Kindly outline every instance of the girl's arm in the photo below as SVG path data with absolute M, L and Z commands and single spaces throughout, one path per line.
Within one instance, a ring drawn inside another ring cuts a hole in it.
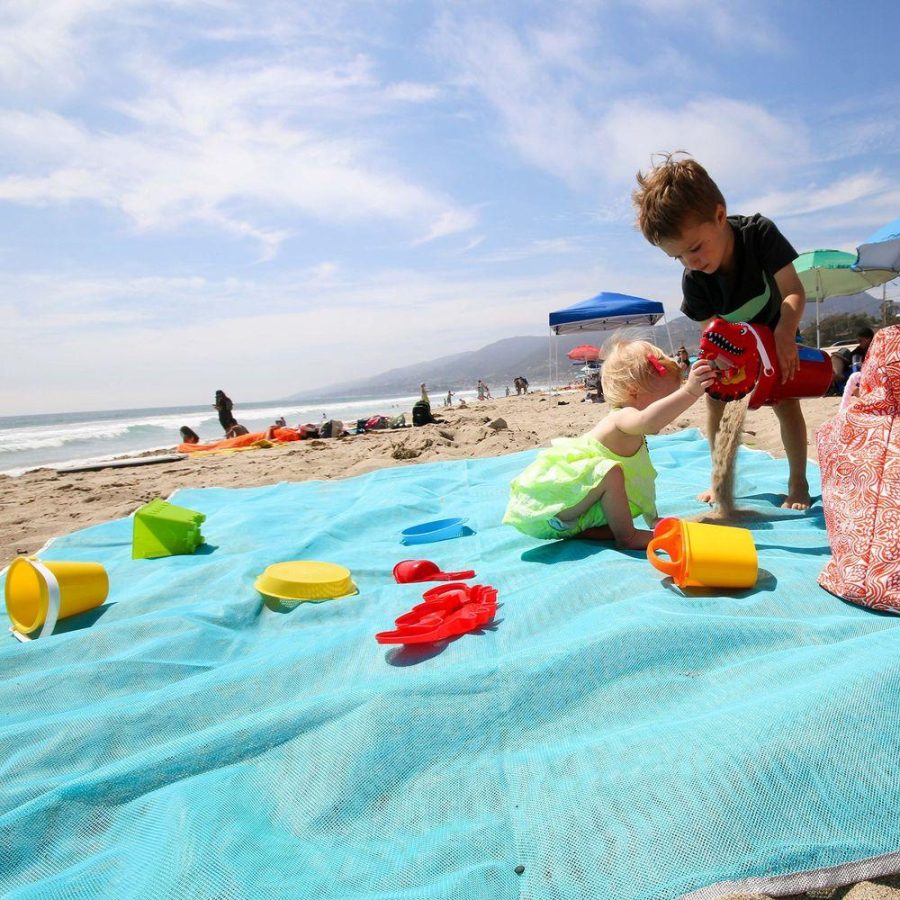
M 686 382 L 672 393 L 653 402 L 641 410 L 630 407 L 626 407 L 618 411 L 616 425 L 624 433 L 636 435 L 652 434 L 656 433 L 695 403 L 715 380 L 715 374 L 707 362 L 699 360 L 692 366 Z

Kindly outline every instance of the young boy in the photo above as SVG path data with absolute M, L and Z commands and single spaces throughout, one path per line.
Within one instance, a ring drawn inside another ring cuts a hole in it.
M 714 317 L 765 325 L 773 330 L 782 383 L 793 377 L 799 364 L 795 337 L 805 305 L 805 293 L 792 263 L 799 255 L 771 221 L 758 214 L 749 217 L 727 215 L 725 199 L 704 168 L 690 157 L 677 158 L 669 153 L 647 173 L 637 173 L 638 189 L 633 193 L 640 228 L 647 240 L 684 265 L 682 313 L 704 325 Z M 807 509 L 811 502 L 806 474 L 807 432 L 799 399 L 785 399 L 774 405 L 789 466 L 788 492 L 783 504 L 784 508 Z M 713 451 L 725 404 L 707 396 L 708 436 Z M 702 502 L 716 501 L 711 490 L 698 496 Z

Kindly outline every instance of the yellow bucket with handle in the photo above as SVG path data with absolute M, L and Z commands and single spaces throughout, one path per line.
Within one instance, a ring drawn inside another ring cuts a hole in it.
M 751 532 L 744 528 L 684 521 L 674 518 L 664 518 L 656 526 L 653 537 L 647 548 L 648 559 L 655 568 L 672 578 L 679 587 L 730 588 L 746 589 L 755 585 L 758 577 L 758 559 Z M 667 553 L 669 560 L 657 555 L 657 551 Z
M 100 563 L 40 560 L 35 557 L 19 557 L 11 563 L 6 576 L 5 591 L 6 608 L 15 631 L 27 636 L 42 626 L 41 635 L 52 633 L 58 619 L 70 617 L 102 605 L 108 595 L 109 583 L 107 572 Z

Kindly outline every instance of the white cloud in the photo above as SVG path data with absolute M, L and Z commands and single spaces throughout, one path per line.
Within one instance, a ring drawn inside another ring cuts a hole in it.
M 441 191 L 430 188 L 396 164 L 377 121 L 396 106 L 433 101 L 437 89 L 414 82 L 381 82 L 365 54 L 318 48 L 301 58 L 285 51 L 276 56 L 188 68 L 164 60 L 139 44 L 108 61 L 129 88 L 129 96 L 106 102 L 119 119 L 114 127 L 93 126 L 51 110 L 6 110 L 0 143 L 14 172 L 0 179 L 0 198 L 17 204 L 46 205 L 85 200 L 121 211 L 139 229 L 177 231 L 197 222 L 259 242 L 263 260 L 275 255 L 297 217 L 334 223 L 373 220 L 393 223 L 419 240 L 432 240 L 470 228 L 477 217 Z M 79 70 L 104 62 L 91 56 L 89 39 L 78 42 L 78 25 L 108 8 L 101 0 L 80 3 L 56 1 L 40 16 L 21 13 L 11 37 L 49 29 L 57 36 L 49 49 L 59 71 L 68 71 L 68 57 L 77 56 Z M 6 60 L 9 66 L 21 65 L 19 58 Z
M 646 291 L 664 281 L 656 276 L 623 282 L 620 273 L 593 265 L 575 264 L 536 275 L 468 277 L 457 270 L 427 274 L 406 269 L 379 271 L 360 281 L 338 280 L 338 272 L 327 263 L 278 282 L 238 280 L 215 282 L 200 278 L 79 279 L 69 275 L 32 277 L 5 275 L 0 281 L 0 311 L 6 326 L 0 334 L 0 359 L 5 370 L 0 382 L 0 413 L 72 408 L 111 408 L 135 405 L 135 385 L 140 384 L 140 404 L 204 403 L 210 385 L 222 382 L 243 398 L 274 398 L 348 379 L 348 359 L 356 372 L 376 372 L 442 355 L 474 349 L 501 338 L 521 334 L 546 334 L 548 312 L 609 289 L 660 298 L 658 293 Z M 677 279 L 669 277 L 669 287 L 677 288 Z M 28 379 L 11 376 L 28 371 Z
M 625 179 L 634 175 L 636 160 L 643 170 L 649 167 L 651 153 L 685 148 L 703 164 L 727 196 L 742 193 L 764 178 L 781 177 L 809 154 L 809 140 L 802 125 L 776 117 L 758 105 L 710 95 L 702 100 L 692 100 L 677 107 L 665 106 L 649 100 L 616 101 L 603 119 L 601 139 L 606 150 L 606 170 L 610 178 Z
M 495 263 L 506 263 L 544 256 L 564 255 L 583 251 L 586 243 L 589 239 L 585 237 L 562 237 L 558 238 L 534 240 L 523 246 L 502 248 L 479 257 L 482 262 Z
M 746 180 L 779 173 L 809 155 L 809 143 L 803 126 L 774 114 L 757 104 L 710 94 L 703 98 L 671 102 L 646 93 L 644 85 L 667 77 L 671 59 L 666 56 L 637 65 L 629 61 L 621 48 L 592 45 L 586 36 L 592 34 L 590 17 L 571 15 L 555 26 L 522 34 L 497 21 L 443 19 L 436 40 L 442 54 L 458 72 L 462 84 L 480 94 L 498 114 L 504 138 L 525 161 L 579 189 L 598 183 L 621 190 L 621 183 L 656 151 L 686 147 L 710 168 L 741 187 Z M 605 35 L 606 43 L 613 43 L 613 35 Z M 602 51 L 602 65 L 594 58 Z M 723 12 L 722 25 L 731 18 Z
M 664 28 L 680 25 L 682 29 L 708 33 L 711 39 L 722 48 L 739 47 L 743 50 L 750 48 L 759 50 L 784 52 L 787 48 L 787 40 L 780 32 L 770 10 L 763 4 L 736 4 L 721 0 L 638 0 L 634 5 Z
M 37 3 L 32 0 L 5 0 L 0 16 L 0 85 L 13 86 L 21 93 L 68 95 L 78 87 L 84 78 L 86 63 L 80 52 L 82 44 L 78 29 L 86 20 L 109 12 L 115 7 L 120 14 L 134 4 L 134 0 L 43 0 Z
M 881 173 L 869 172 L 855 175 L 836 181 L 823 188 L 818 188 L 814 185 L 806 185 L 792 190 L 772 191 L 747 201 L 748 208 L 772 210 L 771 215 L 801 215 L 835 209 L 862 200 L 878 197 L 891 187 L 890 183 Z

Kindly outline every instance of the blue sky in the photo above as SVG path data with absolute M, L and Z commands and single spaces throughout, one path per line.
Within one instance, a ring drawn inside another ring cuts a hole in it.
M 657 151 L 686 148 L 711 171 L 734 212 L 762 212 L 775 220 L 799 251 L 823 246 L 849 250 L 900 211 L 900 84 L 895 62 L 900 8 L 894 0 L 869 3 L 857 14 L 846 3 L 647 0 L 580 2 L 327 2 L 275 0 L 5 0 L 0 11 L 0 414 L 203 403 L 221 386 L 238 402 L 273 398 L 521 334 L 544 334 L 548 311 L 607 290 L 661 299 L 674 312 L 680 300 L 680 268 L 635 231 L 630 199 L 635 173 Z

